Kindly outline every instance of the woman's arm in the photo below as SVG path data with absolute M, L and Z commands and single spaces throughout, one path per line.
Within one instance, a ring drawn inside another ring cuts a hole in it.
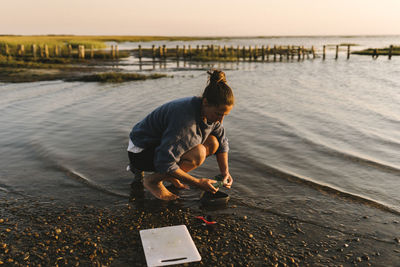
M 230 188 L 233 182 L 233 178 L 231 176 L 229 172 L 228 159 L 228 153 L 226 152 L 221 152 L 223 153 L 218 153 L 217 152 L 216 157 L 221 174 L 222 175 L 224 176 L 224 186 L 228 188 Z
M 203 190 L 208 191 L 214 193 L 218 191 L 212 184 L 216 183 L 217 181 L 212 179 L 202 178 L 197 179 L 184 171 L 182 169 L 178 168 L 178 169 L 169 173 L 170 176 L 177 179 L 183 183 L 193 185 L 198 187 L 202 189 Z

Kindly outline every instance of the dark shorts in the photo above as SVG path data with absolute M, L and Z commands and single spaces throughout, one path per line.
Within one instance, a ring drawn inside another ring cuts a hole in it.
M 139 153 L 133 153 L 128 151 L 128 155 L 131 169 L 134 168 L 143 171 L 155 171 L 154 163 L 155 149 L 157 147 L 151 147 L 153 148 L 148 148 Z

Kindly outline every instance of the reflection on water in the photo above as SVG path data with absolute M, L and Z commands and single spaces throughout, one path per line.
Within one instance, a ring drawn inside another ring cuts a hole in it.
M 179 60 L 160 60 L 144 59 L 140 60 L 132 55 L 131 57 L 124 59 L 123 62 L 118 65 L 119 68 L 128 71 L 158 71 L 169 70 L 173 71 L 198 70 L 208 70 L 212 68 L 215 68 L 227 70 L 239 69 L 238 62 L 225 62 L 213 63 Z

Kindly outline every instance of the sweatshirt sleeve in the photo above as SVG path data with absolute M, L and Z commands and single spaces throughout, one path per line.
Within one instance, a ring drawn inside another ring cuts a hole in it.
M 210 133 L 216 137 L 219 143 L 219 147 L 217 151 L 216 150 L 216 154 L 221 153 L 228 152 L 229 150 L 229 144 L 227 136 L 226 138 L 225 130 L 222 124 L 218 122 L 216 126 L 212 132 Z
M 180 161 L 180 158 L 187 149 L 186 143 L 171 137 L 174 135 L 172 131 L 168 133 L 166 133 L 162 140 L 161 144 L 156 148 L 156 152 L 154 160 L 154 165 L 157 172 L 162 173 L 169 173 L 174 171 L 178 169 L 179 167 L 177 163 Z
M 181 115 L 175 115 L 169 114 L 166 125 L 168 125 L 162 134 L 160 145 L 156 148 L 155 152 L 154 165 L 157 172 L 162 173 L 169 173 L 174 171 L 178 169 L 179 167 L 177 163 L 180 161 L 180 157 L 188 150 L 188 141 L 193 135 L 192 130 L 190 126 L 192 123 L 186 118 L 186 114 L 182 113 Z

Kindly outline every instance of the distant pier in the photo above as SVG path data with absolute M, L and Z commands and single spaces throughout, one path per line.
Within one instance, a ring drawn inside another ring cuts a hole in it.
M 142 48 L 141 44 L 136 49 L 123 50 L 125 57 L 131 54 L 140 60 L 145 59 L 150 59 L 154 61 L 186 61 L 209 62 L 236 62 L 240 61 L 257 62 L 267 62 L 300 61 L 319 58 L 323 60 L 328 60 L 327 49 L 334 50 L 333 56 L 329 54 L 330 58 L 337 60 L 341 58 L 349 60 L 352 55 L 370 55 L 374 60 L 381 56 L 387 56 L 389 60 L 395 55 L 400 55 L 400 48 L 392 45 L 388 48 L 382 49 L 369 49 L 361 51 L 351 51 L 353 44 L 328 45 L 324 45 L 317 50 L 315 46 L 308 47 L 296 45 L 274 46 L 267 45 L 255 46 L 238 46 L 212 45 L 185 45 L 170 47 L 163 45 L 158 46 L 152 45 L 148 48 Z M 92 47 L 87 47 L 80 45 L 74 48 L 70 45 L 62 46 L 59 45 L 51 47 L 45 44 L 41 45 L 32 44 L 28 48 L 21 44 L 10 48 L 7 43 L 0 46 L 0 55 L 10 58 L 15 58 L 25 60 L 31 60 L 57 58 L 74 58 L 82 60 L 89 59 L 107 59 L 118 60 L 120 57 L 120 52 L 117 45 L 112 45 L 109 50 L 96 50 Z

